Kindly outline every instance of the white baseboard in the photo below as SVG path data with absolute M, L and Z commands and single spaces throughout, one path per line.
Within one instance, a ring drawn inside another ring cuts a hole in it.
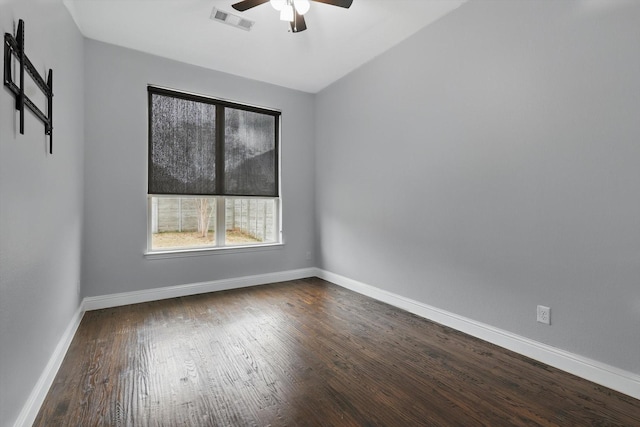
M 298 279 L 316 276 L 317 268 L 302 269 L 257 275 L 180 285 L 129 292 L 84 298 L 82 306 L 83 310 L 89 311 L 126 305 L 204 293 L 234 289 Z
M 131 292 L 85 298 L 73 317 L 50 358 L 48 363 L 14 424 L 14 427 L 26 427 L 32 425 L 61 365 L 80 323 L 85 311 L 87 311 L 170 298 L 267 284 L 316 276 L 318 270 L 314 268 L 307 268 L 259 275 L 174 286 Z
M 131 292 L 85 298 L 66 329 L 43 372 L 14 424 L 14 427 L 26 427 L 32 425 L 69 347 L 85 311 L 198 294 L 267 284 L 316 276 L 343 287 L 386 303 L 489 342 L 638 399 L 640 399 L 640 376 L 572 353 L 543 344 L 509 332 L 428 305 L 315 267 L 281 272 L 181 285 Z
M 65 356 L 83 316 L 84 312 L 80 306 L 73 316 L 70 322 L 58 343 L 45 368 L 24 405 L 19 415 L 14 424 L 14 427 L 23 427 L 32 426 L 43 402 L 52 384 Z
M 526 338 L 473 320 L 366 284 L 346 277 L 317 268 L 316 276 L 343 287 L 397 307 L 422 317 L 452 328 L 491 343 L 528 357 L 590 381 L 620 392 L 640 400 L 640 376 L 630 372 Z

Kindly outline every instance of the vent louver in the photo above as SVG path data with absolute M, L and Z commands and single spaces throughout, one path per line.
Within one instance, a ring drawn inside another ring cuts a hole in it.
M 246 31 L 250 31 L 255 22 L 241 17 L 227 12 L 222 11 L 214 7 L 209 18 L 215 21 L 227 24 L 232 26 Z
M 220 20 L 225 22 L 228 16 L 228 13 L 223 12 L 219 10 L 216 10 L 215 13 L 214 19 Z

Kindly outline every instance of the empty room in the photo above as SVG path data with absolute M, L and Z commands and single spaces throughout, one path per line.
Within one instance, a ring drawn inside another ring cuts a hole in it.
M 0 427 L 49 426 L 307 426 L 640 425 L 640 0 L 0 0 L 0 26 L 4 34 L 3 86 L 0 92 Z

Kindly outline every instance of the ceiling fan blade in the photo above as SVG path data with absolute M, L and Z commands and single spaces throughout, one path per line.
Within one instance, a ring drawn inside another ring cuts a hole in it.
M 313 1 L 326 4 L 345 8 L 349 8 L 352 4 L 354 0 L 311 0 Z
M 241 11 L 245 11 L 249 9 L 260 5 L 268 2 L 270 0 L 244 0 L 239 2 L 232 5 L 232 7 L 236 10 Z
M 300 14 L 296 11 L 294 11 L 294 20 L 290 22 L 291 27 L 291 31 L 294 33 L 299 33 L 297 32 L 305 31 L 307 28 L 305 20 L 303 15 Z

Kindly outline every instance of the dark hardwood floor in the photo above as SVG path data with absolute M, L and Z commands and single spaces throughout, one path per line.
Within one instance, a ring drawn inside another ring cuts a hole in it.
M 640 426 L 640 401 L 608 389 L 318 279 L 308 279 L 239 290 L 214 293 L 94 311 L 86 313 L 34 425 L 41 426 L 472 426 L 479 425 Z

